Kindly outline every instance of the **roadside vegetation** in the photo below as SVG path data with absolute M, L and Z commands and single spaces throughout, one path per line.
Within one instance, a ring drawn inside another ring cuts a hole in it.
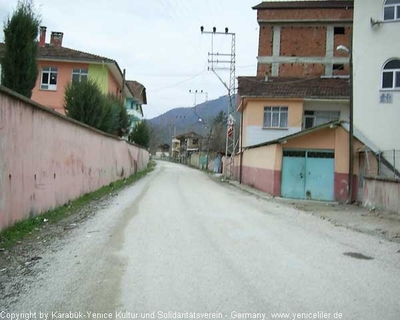
M 0 249 L 6 249 L 28 236 L 33 235 L 45 224 L 55 224 L 72 215 L 92 201 L 97 201 L 106 196 L 124 188 L 132 184 L 145 176 L 150 172 L 154 170 L 155 165 L 155 161 L 150 161 L 147 167 L 147 169 L 131 176 L 126 179 L 119 180 L 101 188 L 91 193 L 86 194 L 79 198 L 68 203 L 63 206 L 46 212 L 37 216 L 18 222 L 11 227 L 0 232 Z
M 146 120 L 144 120 L 136 124 L 129 136 L 129 141 L 140 145 L 146 148 L 149 148 L 151 137 L 150 129 L 148 124 Z
M 97 83 L 90 78 L 86 80 L 78 82 L 72 82 L 67 85 L 64 98 L 64 106 L 67 116 L 104 132 L 122 137 L 128 134 L 131 123 L 131 121 L 126 109 L 121 99 L 111 94 L 106 95 L 102 93 Z

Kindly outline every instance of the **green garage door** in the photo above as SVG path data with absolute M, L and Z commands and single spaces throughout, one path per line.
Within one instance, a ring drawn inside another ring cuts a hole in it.
M 308 150 L 284 150 L 282 166 L 281 196 L 285 198 L 306 199 L 330 201 L 334 200 L 334 151 Z

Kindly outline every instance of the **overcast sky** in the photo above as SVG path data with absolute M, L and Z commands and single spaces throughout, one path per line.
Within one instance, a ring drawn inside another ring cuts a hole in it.
M 223 31 L 225 27 L 236 34 L 236 76 L 245 75 L 253 76 L 256 72 L 258 36 L 258 25 L 256 21 L 256 11 L 251 8 L 261 2 L 256 0 L 117 0 L 36 0 L 35 4 L 42 16 L 42 25 L 47 27 L 47 43 L 52 30 L 64 32 L 63 46 L 107 57 L 116 60 L 121 68 L 127 70 L 127 79 L 140 81 L 147 88 L 148 105 L 144 107 L 145 118 L 149 119 L 177 107 L 191 107 L 194 103 L 194 95 L 189 95 L 189 90 L 204 90 L 212 100 L 228 93 L 216 76 L 207 70 L 208 53 L 211 49 L 211 36 L 200 34 L 200 26 L 204 26 L 206 31 L 215 26 L 218 31 Z M 230 45 L 231 37 L 227 36 L 215 37 L 215 51 L 221 53 L 230 53 Z M 15 8 L 18 0 L 0 0 L 0 10 L 1 20 L 5 21 L 6 16 Z M 220 74 L 224 81 L 229 82 L 229 73 L 221 70 Z M 205 96 L 198 95 L 197 104 L 205 101 Z

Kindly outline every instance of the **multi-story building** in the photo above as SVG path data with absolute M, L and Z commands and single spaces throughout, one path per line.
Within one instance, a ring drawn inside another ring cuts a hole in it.
M 131 97 L 126 97 L 126 108 L 129 115 L 131 119 L 131 128 L 135 127 L 135 124 L 143 120 L 144 117 L 143 108 L 142 106 L 147 104 L 147 100 L 146 89 L 142 84 L 136 81 L 127 81 L 127 85 L 130 91 L 134 95 Z
M 263 76 L 267 74 L 271 76 L 284 76 L 294 77 L 317 76 L 323 75 L 327 76 L 349 74 L 349 59 L 347 55 L 336 50 L 338 45 L 350 46 L 351 41 L 353 14 L 353 1 L 330 0 L 326 1 L 279 1 L 273 2 L 265 1 L 254 7 L 257 12 L 257 19 L 259 26 L 258 64 L 257 76 Z
M 202 141 L 203 137 L 195 132 L 186 133 L 174 136 L 172 140 L 172 156 L 176 159 L 178 156 L 179 161 L 186 163 L 188 158 L 192 153 L 200 151 L 202 145 Z
M 400 28 L 400 0 L 355 0 L 353 49 L 354 71 L 354 126 L 366 136 L 375 146 L 375 152 L 377 152 L 400 171 L 400 129 L 399 123 L 400 115 L 400 43 L 397 39 Z
M 95 80 L 103 94 L 112 94 L 118 97 L 124 97 L 128 101 L 138 101 L 139 107 L 141 117 L 143 117 L 143 113 L 141 105 L 146 102 L 145 88 L 142 86 L 136 97 L 124 79 L 124 75 L 116 60 L 64 47 L 62 45 L 64 33 L 60 32 L 52 32 L 50 38 L 50 43 L 46 43 L 46 27 L 41 26 L 40 30 L 38 54 L 37 59 L 39 71 L 37 81 L 32 93 L 31 99 L 60 113 L 65 114 L 64 105 L 64 101 L 65 87 L 72 81 L 83 81 L 89 78 Z M 3 44 L 0 44 L 0 55 L 1 53 Z
M 338 46 L 349 47 L 351 43 L 352 29 L 353 1 L 287 1 L 263 2 L 255 7 L 260 30 L 258 53 L 257 77 L 238 77 L 239 110 L 242 114 L 241 153 L 235 160 L 236 176 L 244 183 L 249 184 L 274 195 L 292 198 L 345 201 L 348 197 L 349 185 L 357 188 L 357 159 L 354 168 L 354 177 L 349 175 L 349 140 L 348 129 L 350 98 L 350 54 L 336 50 Z M 354 144 L 360 148 L 363 144 L 357 140 Z

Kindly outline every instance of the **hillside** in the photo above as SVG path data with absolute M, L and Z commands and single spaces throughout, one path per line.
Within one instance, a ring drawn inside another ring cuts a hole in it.
M 171 144 L 172 136 L 188 132 L 193 131 L 201 135 L 206 136 L 209 130 L 199 121 L 199 118 L 203 119 L 205 124 L 211 124 L 213 120 L 221 110 L 222 111 L 227 112 L 228 102 L 228 96 L 223 96 L 217 99 L 208 101 L 191 108 L 178 108 L 172 109 L 165 113 L 157 117 L 147 120 L 152 129 L 154 138 L 154 144 L 162 144 L 164 143 Z

